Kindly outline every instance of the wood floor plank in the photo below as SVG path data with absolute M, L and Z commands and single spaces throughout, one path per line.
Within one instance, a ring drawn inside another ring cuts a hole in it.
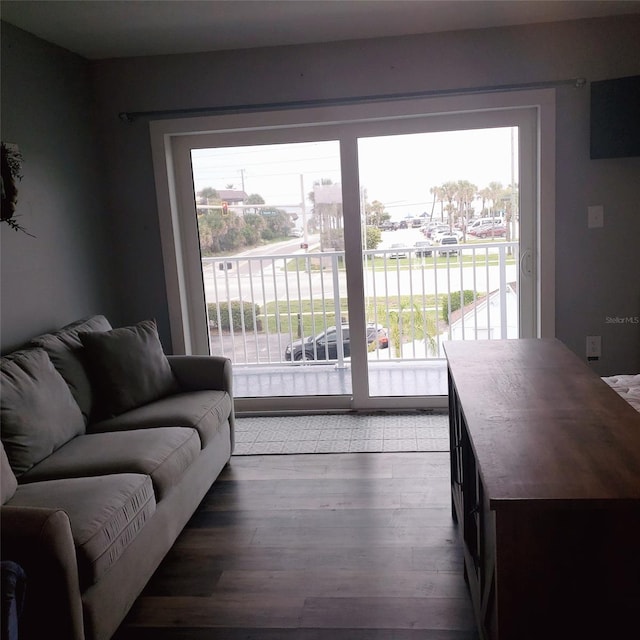
M 113 640 L 436 640 L 477 640 L 468 592 L 463 578 L 461 550 L 449 505 L 448 454 L 439 453 L 339 454 L 233 457 L 147 586 Z

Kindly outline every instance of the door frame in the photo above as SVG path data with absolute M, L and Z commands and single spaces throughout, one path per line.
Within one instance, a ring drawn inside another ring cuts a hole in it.
M 428 123 L 437 131 L 483 127 L 473 122 L 496 123 L 492 126 L 512 126 L 509 121 L 516 121 L 526 144 L 519 146 L 521 158 L 529 144 L 532 155 L 531 162 L 519 163 L 520 199 L 533 214 L 521 222 L 521 242 L 526 239 L 526 245 L 521 247 L 520 275 L 531 279 L 532 285 L 527 302 L 531 312 L 524 317 L 523 335 L 535 337 L 553 337 L 555 333 L 555 89 L 538 90 L 394 101 L 347 106 L 314 108 L 152 121 L 150 131 L 173 353 L 207 354 L 209 349 L 201 264 L 188 256 L 200 255 L 189 153 L 196 136 L 218 140 L 251 140 L 251 145 L 272 142 L 286 132 L 289 143 L 307 139 L 340 139 L 343 176 L 343 201 L 348 295 L 350 303 L 350 319 L 354 327 L 365 326 L 364 304 L 362 297 L 362 268 L 355 266 L 361 258 L 361 243 L 357 165 L 357 139 L 363 135 L 382 135 L 385 130 L 401 133 L 423 131 L 414 127 Z M 389 403 L 382 398 L 369 398 L 367 376 L 355 376 L 353 397 L 339 404 L 344 408 L 381 408 Z M 352 362 L 366 362 L 365 342 L 354 340 Z M 423 397 L 406 404 L 424 407 L 428 399 Z M 393 407 L 399 407 L 398 398 L 393 398 Z

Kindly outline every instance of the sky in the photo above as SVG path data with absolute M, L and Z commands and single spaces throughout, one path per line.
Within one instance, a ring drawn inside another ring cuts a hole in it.
M 461 131 L 425 133 L 364 138 L 359 139 L 358 146 L 361 188 L 366 189 L 368 201 L 379 200 L 394 220 L 431 211 L 433 197 L 429 190 L 448 181 L 467 180 L 481 189 L 493 181 L 506 185 L 519 182 L 517 172 L 517 133 L 513 136 L 514 148 L 512 157 L 512 136 L 510 127 Z M 230 185 L 249 194 L 258 193 L 268 204 L 293 211 L 286 205 L 296 205 L 312 190 L 314 182 L 326 177 L 336 183 L 341 182 L 338 141 L 315 142 L 194 150 L 192 154 L 195 192 L 203 188 L 226 189 Z M 307 199 L 306 205 L 310 210 L 311 204 Z

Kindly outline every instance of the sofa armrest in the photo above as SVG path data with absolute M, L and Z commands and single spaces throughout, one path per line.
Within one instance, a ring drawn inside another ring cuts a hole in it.
M 232 369 L 231 362 L 228 358 L 216 356 L 180 355 L 169 355 L 167 357 L 173 372 L 181 388 L 186 391 L 193 391 L 213 389 L 227 391 L 232 397 Z
M 12 560 L 21 565 L 26 575 L 26 594 L 25 605 L 20 624 L 20 637 L 29 638 L 47 637 L 54 629 L 57 636 L 77 640 L 84 640 L 82 607 L 75 548 L 68 515 L 62 510 L 4 505 L 0 507 L 1 531 L 1 548 L 3 560 Z
M 233 408 L 233 395 L 232 364 L 230 359 L 222 356 L 188 355 L 167 355 L 168 360 L 174 374 L 182 390 L 186 391 L 215 390 L 227 391 L 232 401 L 232 409 L 229 422 L 233 432 L 235 419 Z

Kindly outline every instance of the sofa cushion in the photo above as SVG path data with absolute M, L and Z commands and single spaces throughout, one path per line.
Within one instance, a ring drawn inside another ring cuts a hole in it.
M 1 504 L 6 503 L 15 493 L 17 486 L 17 480 L 11 468 L 3 445 L 0 443 L 0 495 Z
M 79 336 L 85 349 L 85 360 L 92 383 L 99 396 L 100 413 L 105 417 L 118 415 L 133 408 L 146 404 L 177 390 L 177 384 L 159 339 L 155 321 L 147 320 L 133 326 L 120 328 L 105 332 L 80 333 Z
M 72 438 L 84 432 L 85 426 L 83 416 L 66 383 L 53 365 L 46 352 L 39 347 L 15 352 L 0 359 L 0 384 L 2 391 L 0 398 L 0 417 L 2 424 L 2 440 L 13 471 L 18 477 Z
M 21 484 L 55 479 L 94 476 L 122 473 L 141 473 L 151 476 L 158 501 L 162 499 L 181 479 L 182 474 L 199 455 L 201 448 L 199 436 L 194 428 L 163 427 L 150 429 L 86 435 L 76 437 L 21 477 Z
M 142 474 L 115 474 L 95 477 L 64 479 L 20 485 L 8 504 L 12 506 L 40 507 L 64 510 L 68 514 L 77 554 L 78 566 L 82 590 L 95 582 L 115 563 L 153 514 L 156 506 L 152 484 L 150 477 Z
M 83 360 L 83 347 L 79 337 L 79 333 L 98 331 L 103 332 L 112 328 L 108 320 L 102 315 L 96 315 L 67 325 L 58 331 L 42 335 L 33 339 L 31 343 L 46 350 L 52 362 L 70 387 L 71 391 L 83 414 L 86 422 L 89 418 L 93 404 L 93 397 L 91 385 Z
M 232 411 L 232 400 L 229 394 L 223 391 L 209 390 L 177 393 L 141 407 L 134 409 L 114 418 L 87 425 L 87 433 L 96 433 L 108 431 L 118 431 L 136 429 L 144 429 L 160 426 L 175 426 L 192 427 L 197 429 L 203 447 L 208 445 L 215 435 L 228 419 Z

